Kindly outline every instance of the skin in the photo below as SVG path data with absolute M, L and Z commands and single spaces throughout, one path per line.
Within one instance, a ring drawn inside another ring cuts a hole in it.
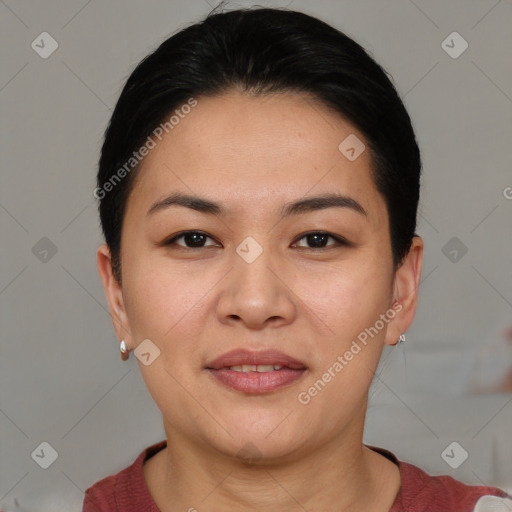
M 149 391 L 161 411 L 168 445 L 144 464 L 144 477 L 159 510 L 238 511 L 288 510 L 389 511 L 399 489 L 400 477 L 397 465 L 362 444 L 368 391 L 384 345 L 394 345 L 411 324 L 416 308 L 423 253 L 423 240 L 416 236 L 404 263 L 394 272 L 386 204 L 373 183 L 369 149 L 350 162 L 337 147 L 352 132 L 363 142 L 362 134 L 336 114 L 306 96 L 294 93 L 254 97 L 233 90 L 220 96 L 198 98 L 198 104 L 148 155 L 128 201 L 122 232 L 122 286 L 113 278 L 109 248 L 104 244 L 98 249 L 97 262 L 117 334 L 132 351 L 143 339 L 151 339 L 161 353 L 148 367 L 137 361 Z M 205 363 L 226 352 L 238 347 L 277 348 L 307 364 L 308 369 L 298 382 L 270 393 L 250 395 L 222 386 L 204 369 Z M 296 396 L 317 381 L 362 332 L 398 301 L 402 308 L 307 405 L 300 404 Z M 349 208 L 332 207 L 279 219 L 283 204 L 308 196 L 335 191 L 357 200 L 367 212 L 367 217 Z M 209 215 L 176 205 L 147 217 L 150 205 L 176 191 L 208 198 L 223 204 L 230 211 L 226 216 Z M 158 245 L 183 229 L 207 232 L 200 248 L 187 248 L 183 237 L 173 246 Z M 261 245 L 263 253 L 250 265 L 236 253 L 236 247 L 249 235 Z M 337 245 L 334 239 L 310 240 L 302 233 L 323 230 L 348 239 L 350 246 Z M 250 442 L 257 460 L 245 464 L 236 453 Z

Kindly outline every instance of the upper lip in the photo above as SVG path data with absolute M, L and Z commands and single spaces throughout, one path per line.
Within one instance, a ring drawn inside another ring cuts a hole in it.
M 207 369 L 218 369 L 242 365 L 275 365 L 284 366 L 293 369 L 306 369 L 306 365 L 300 361 L 278 350 L 270 349 L 257 351 L 253 351 L 246 349 L 236 349 L 223 354 L 205 365 Z

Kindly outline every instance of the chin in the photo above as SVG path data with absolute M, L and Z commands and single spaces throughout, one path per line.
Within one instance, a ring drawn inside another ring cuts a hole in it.
M 304 430 L 298 425 L 290 424 L 283 426 L 290 418 L 283 420 L 289 412 L 289 409 L 286 414 L 270 415 L 257 421 L 249 416 L 242 418 L 238 417 L 223 421 L 222 424 L 229 425 L 228 434 L 223 431 L 221 436 L 208 441 L 216 449 L 229 457 L 233 457 L 245 464 L 268 464 L 277 463 L 290 458 L 299 450 L 304 439 Z

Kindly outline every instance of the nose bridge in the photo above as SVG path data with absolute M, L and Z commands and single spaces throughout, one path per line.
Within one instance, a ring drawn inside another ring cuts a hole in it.
M 236 255 L 234 265 L 234 269 L 236 276 L 236 280 L 239 284 L 241 288 L 249 289 L 254 293 L 263 291 L 270 293 L 274 287 L 272 281 L 277 278 L 271 270 L 272 266 L 272 261 L 275 257 L 276 251 L 271 248 L 269 242 L 271 236 L 260 234 L 253 236 L 247 236 L 236 248 Z
M 275 260 L 277 252 L 266 245 L 271 237 L 262 234 L 253 236 L 247 236 L 235 249 L 233 267 L 228 285 L 219 304 L 219 314 L 225 318 L 238 318 L 254 328 L 265 323 L 267 319 L 272 318 L 290 321 L 294 313 L 295 309 L 290 290 L 284 283 L 285 279 L 279 277 Z

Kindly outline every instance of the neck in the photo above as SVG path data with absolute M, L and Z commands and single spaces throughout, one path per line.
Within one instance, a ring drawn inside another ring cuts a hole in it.
M 340 435 L 322 445 L 304 449 L 285 460 L 260 460 L 250 466 L 232 457 L 221 453 L 209 446 L 203 447 L 166 425 L 167 447 L 145 463 L 144 470 L 149 489 L 157 505 L 162 512 L 171 512 L 179 510 L 218 512 L 227 510 L 231 512 L 275 510 L 336 510 L 340 512 L 366 510 L 388 512 L 399 489 L 400 479 L 398 467 L 386 458 L 363 445 L 362 438 L 364 415 Z

